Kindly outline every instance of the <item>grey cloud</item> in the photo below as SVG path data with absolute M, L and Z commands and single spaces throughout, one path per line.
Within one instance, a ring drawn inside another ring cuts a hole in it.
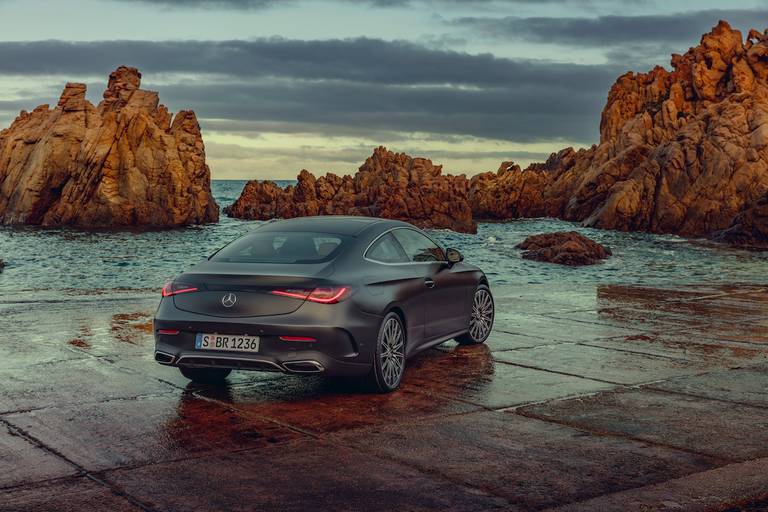
M 163 101 L 172 109 L 193 108 L 201 118 L 247 123 L 257 121 L 323 133 L 329 136 L 352 133 L 417 132 L 530 141 L 560 139 L 589 142 L 596 137 L 599 113 L 611 82 L 625 69 L 614 66 L 584 65 L 528 60 L 517 60 L 431 49 L 411 43 L 364 39 L 312 41 L 262 39 L 250 41 L 196 41 L 0 42 L 0 73 L 28 76 L 61 75 L 64 81 L 105 76 L 119 64 L 135 65 L 144 72 L 144 87 L 159 90 Z M 89 97 L 96 99 L 101 89 L 89 86 Z
M 603 87 L 616 76 L 617 70 L 609 67 L 499 58 L 489 54 L 472 54 L 428 48 L 407 42 L 364 38 L 310 41 L 269 38 L 244 41 L 116 41 L 70 42 L 60 41 L 0 42 L 0 72 L 11 74 L 59 74 L 69 76 L 74 74 L 105 75 L 119 64 L 135 65 L 145 73 L 209 73 L 248 78 L 272 76 L 312 80 L 338 80 L 382 84 L 450 84 L 482 87 L 495 86 L 556 84 L 575 89 Z
M 255 10 L 271 8 L 281 5 L 292 4 L 292 0 L 116 0 L 125 3 L 139 3 L 155 5 L 159 5 L 174 8 L 226 9 Z
M 347 132 L 356 127 L 362 135 L 372 129 L 405 132 L 427 132 L 526 141 L 561 139 L 589 142 L 595 139 L 599 114 L 605 95 L 604 91 L 570 91 L 566 94 L 547 87 L 532 88 L 474 90 L 339 83 L 266 83 L 246 85 L 212 86 L 182 84 L 164 87 L 161 93 L 168 92 L 176 104 L 193 106 L 202 118 L 241 120 L 261 119 L 279 122 L 301 123 L 303 127 L 316 123 L 326 128 L 332 136 L 334 126 L 343 126 Z
M 602 4 L 610 3 L 612 0 L 340 0 L 340 3 L 353 4 L 362 4 L 379 8 L 401 8 L 421 5 L 429 7 L 479 5 L 524 5 L 553 4 L 574 5 L 589 8 Z M 115 0 L 125 3 L 139 3 L 163 6 L 173 8 L 225 9 L 240 10 L 256 10 L 280 7 L 287 5 L 306 4 L 318 0 Z M 613 3 L 626 4 L 647 4 L 651 0 L 614 0 Z
M 592 17 L 506 17 L 499 18 L 469 17 L 455 19 L 450 23 L 471 30 L 476 34 L 506 40 L 522 40 L 540 43 L 549 43 L 587 47 L 609 47 L 613 45 L 670 43 L 692 45 L 698 41 L 701 34 L 708 31 L 721 19 L 727 19 L 733 26 L 745 28 L 758 22 L 765 23 L 768 19 L 768 9 L 724 9 L 720 10 L 703 10 L 664 14 L 628 16 L 615 15 Z

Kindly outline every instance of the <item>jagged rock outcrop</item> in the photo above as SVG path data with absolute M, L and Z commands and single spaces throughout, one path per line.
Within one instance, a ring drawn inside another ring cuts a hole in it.
M 527 238 L 515 247 L 523 250 L 522 258 L 571 266 L 592 265 L 613 255 L 610 249 L 574 231 L 568 232 L 557 232 L 534 235 Z
M 193 111 L 180 111 L 174 118 L 160 102 L 157 93 L 140 89 L 141 74 L 135 68 L 121 67 L 110 75 L 107 88 L 98 107 L 86 100 L 86 85 L 67 83 L 56 108 L 42 105 L 30 112 L 22 111 L 9 128 L 0 131 L 0 224 L 37 224 L 47 226 L 71 225 L 82 227 L 141 226 L 173 226 L 218 221 L 218 208 L 210 191 L 210 171 L 205 162 L 204 146 L 197 120 Z
M 768 191 L 768 33 L 750 32 L 745 43 L 740 33 L 722 21 L 710 32 L 703 36 L 700 44 L 682 55 L 672 55 L 672 72 L 658 67 L 647 73 L 628 73 L 620 77 L 611 89 L 601 119 L 599 144 L 579 151 L 568 148 L 552 155 L 546 163 L 533 165 L 525 170 L 506 162 L 496 174 L 487 173 L 474 178 L 470 195 L 475 216 L 481 218 L 506 218 L 552 216 L 601 228 L 687 235 L 705 235 L 727 228 L 738 214 Z
M 683 55 L 672 55 L 672 71 L 657 67 L 647 73 L 626 73 L 612 86 L 601 119 L 599 144 L 583 149 L 564 148 L 544 162 L 523 169 L 511 162 L 503 162 L 498 171 L 475 176 L 467 183 L 463 176 L 443 176 L 431 162 L 378 150 L 353 178 L 330 175 L 317 179 L 303 170 L 297 186 L 284 191 L 270 182 L 250 182 L 241 198 L 228 210 L 232 216 L 261 219 L 302 215 L 345 213 L 390 216 L 415 222 L 426 227 L 447 227 L 461 231 L 475 231 L 469 212 L 476 219 L 511 219 L 525 217 L 555 217 L 598 228 L 702 236 L 723 230 L 768 191 L 768 33 L 750 32 L 746 40 L 723 20 Z M 744 215 L 747 222 L 764 223 L 764 215 Z M 385 162 L 373 168 L 371 162 Z
M 285 189 L 270 181 L 249 181 L 236 202 L 223 211 L 233 217 L 254 219 L 288 218 L 313 215 L 363 215 L 405 220 L 425 228 L 447 228 L 457 231 L 475 233 L 476 229 L 468 199 L 469 182 L 464 175 L 457 176 L 443 175 L 439 166 L 424 158 L 415 158 L 378 147 L 353 176 L 340 177 L 330 173 L 318 178 L 303 169 L 298 176 L 298 183 Z
M 734 245 L 756 248 L 768 249 L 768 194 L 766 194 L 737 216 L 729 228 L 714 235 L 715 240 L 728 243 Z

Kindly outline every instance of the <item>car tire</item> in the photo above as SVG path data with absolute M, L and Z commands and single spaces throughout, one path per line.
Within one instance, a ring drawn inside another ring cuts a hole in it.
M 231 369 L 221 368 L 197 368 L 180 366 L 179 369 L 182 375 L 187 378 L 196 383 L 205 384 L 210 384 L 214 385 L 223 383 L 231 372 Z
M 488 338 L 492 330 L 495 313 L 495 306 L 491 292 L 488 286 L 484 284 L 480 284 L 476 289 L 473 295 L 472 306 L 472 311 L 469 321 L 468 332 L 454 339 L 461 345 L 471 345 L 484 343 Z
M 405 369 L 405 357 L 406 337 L 404 325 L 398 313 L 390 312 L 383 319 L 378 332 L 371 371 L 365 379 L 368 386 L 372 391 L 379 393 L 387 393 L 396 390 L 400 385 Z

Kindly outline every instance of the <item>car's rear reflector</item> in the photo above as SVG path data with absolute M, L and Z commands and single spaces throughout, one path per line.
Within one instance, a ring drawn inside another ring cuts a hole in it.
M 311 337 L 299 336 L 279 336 L 280 341 L 293 342 L 317 342 L 316 338 Z
M 179 330 L 161 329 L 160 328 L 157 332 L 162 335 L 177 335 L 181 332 Z

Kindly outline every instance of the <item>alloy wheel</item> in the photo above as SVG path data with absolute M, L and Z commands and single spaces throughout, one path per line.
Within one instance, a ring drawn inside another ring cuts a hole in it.
M 387 386 L 393 388 L 397 386 L 402 376 L 405 360 L 404 350 L 405 338 L 401 324 L 396 318 L 392 317 L 386 321 L 382 334 L 380 359 L 382 375 Z
M 481 288 L 475 292 L 473 303 L 472 312 L 470 319 L 469 332 L 473 339 L 479 342 L 485 340 L 489 334 L 492 327 L 494 314 L 494 306 L 492 298 L 488 290 Z

